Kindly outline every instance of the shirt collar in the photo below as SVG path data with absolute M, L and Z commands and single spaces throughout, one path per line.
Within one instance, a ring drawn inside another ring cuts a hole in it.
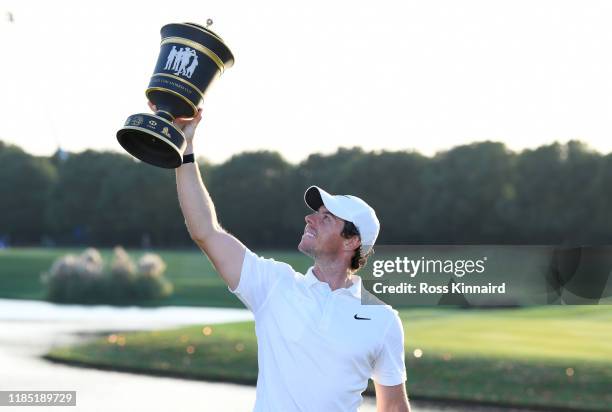
M 350 287 L 346 288 L 340 288 L 333 292 L 342 293 L 351 295 L 357 298 L 357 299 L 361 299 L 361 294 L 362 282 L 360 277 L 356 275 L 352 275 L 351 279 L 353 283 Z M 328 284 L 319 280 L 315 275 L 313 271 L 313 267 L 310 267 L 307 272 L 305 276 L 305 281 L 307 286 L 311 287 L 316 284 L 323 284 L 329 288 Z

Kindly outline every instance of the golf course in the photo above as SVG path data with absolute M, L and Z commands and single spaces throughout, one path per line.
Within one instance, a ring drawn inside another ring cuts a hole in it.
M 608 305 L 595 306 L 540 306 L 506 309 L 465 309 L 434 307 L 400 308 L 400 315 L 403 320 L 408 377 L 407 390 L 410 398 L 438 399 L 561 410 L 607 411 L 612 403 L 612 310 Z M 205 380 L 233 382 L 254 385 L 257 377 L 257 346 L 252 322 L 215 325 L 196 325 L 174 330 L 104 334 L 84 344 L 70 347 L 56 347 L 47 355 L 48 359 L 77 365 Z M 174 294 L 167 299 L 138 303 L 143 306 L 190 306 L 243 307 L 216 274 L 207 259 L 198 249 L 175 251 L 156 251 L 167 263 L 166 277 L 174 284 Z M 51 249 L 26 248 L 0 250 L 0 298 L 45 300 L 45 290 L 39 275 L 48 269 L 55 259 L 67 253 L 80 253 L 83 249 Z M 297 271 L 305 271 L 311 260 L 294 251 L 264 251 L 262 255 L 290 263 Z M 109 258 L 112 250 L 100 250 L 104 258 Z M 138 257 L 143 251 L 129 251 L 133 257 Z M 374 389 L 370 381 L 369 393 Z

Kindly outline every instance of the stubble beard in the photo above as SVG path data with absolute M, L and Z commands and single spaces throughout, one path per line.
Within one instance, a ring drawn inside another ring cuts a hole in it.
M 306 243 L 301 239 L 299 244 L 298 245 L 297 249 L 302 253 L 309 257 L 314 258 L 314 245 L 312 244 L 309 245 L 306 241 Z

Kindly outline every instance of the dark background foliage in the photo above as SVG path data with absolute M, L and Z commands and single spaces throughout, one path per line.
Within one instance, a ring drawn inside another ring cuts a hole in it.
M 508 150 L 502 143 L 485 142 L 459 146 L 429 157 L 413 152 L 366 152 L 359 148 L 341 149 L 330 155 L 313 154 L 299 164 L 288 163 L 278 153 L 268 151 L 241 153 L 216 166 L 200 160 L 200 169 L 215 204 L 222 226 L 253 248 L 294 248 L 304 227 L 304 216 L 308 211 L 301 197 L 309 185 L 318 185 L 333 193 L 352 194 L 362 197 L 376 209 L 382 225 L 379 243 L 418 243 L 609 244 L 612 240 L 612 219 L 608 218 L 612 201 L 612 156 L 594 152 L 577 140 L 564 144 L 557 143 L 518 153 Z M 176 194 L 174 171 L 157 168 L 135 161 L 127 155 L 111 152 L 57 153 L 50 157 L 34 157 L 17 147 L 0 142 L 0 241 L 14 245 L 60 245 L 131 246 L 182 247 L 191 243 L 180 210 Z

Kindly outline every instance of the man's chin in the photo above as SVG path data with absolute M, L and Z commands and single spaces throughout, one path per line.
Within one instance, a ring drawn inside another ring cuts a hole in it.
M 308 245 L 307 246 L 303 240 L 298 244 L 298 250 L 308 256 L 312 256 L 312 249 Z

